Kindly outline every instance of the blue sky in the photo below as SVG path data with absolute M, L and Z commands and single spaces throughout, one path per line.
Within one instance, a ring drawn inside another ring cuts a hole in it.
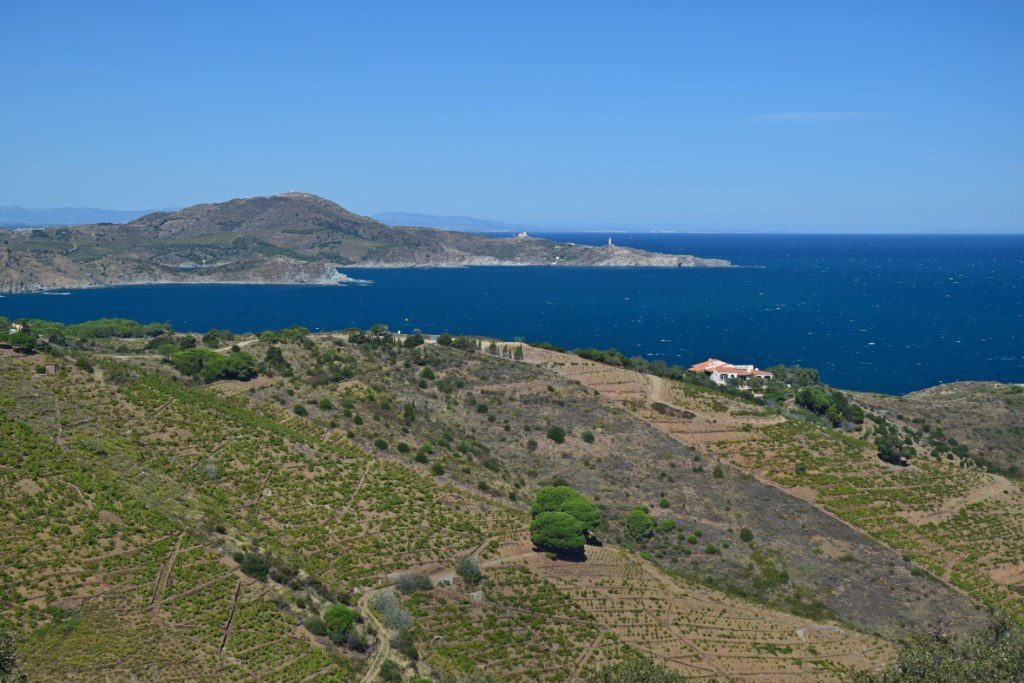
M 0 205 L 154 208 L 293 190 L 319 193 L 363 214 L 388 210 L 467 215 L 559 226 L 787 227 L 828 230 L 897 230 L 1024 231 L 1024 2 L 593 2 L 112 3 L 48 2 L 0 2 Z

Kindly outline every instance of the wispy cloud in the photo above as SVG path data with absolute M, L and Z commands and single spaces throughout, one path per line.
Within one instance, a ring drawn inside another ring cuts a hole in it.
M 886 114 L 867 112 L 833 111 L 820 111 L 818 112 L 784 112 L 759 115 L 751 117 L 751 121 L 774 122 L 792 122 L 849 120 L 879 118 Z

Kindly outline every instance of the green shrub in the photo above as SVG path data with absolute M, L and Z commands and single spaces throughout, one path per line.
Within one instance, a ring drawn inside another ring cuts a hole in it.
M 243 559 L 240 563 L 240 570 L 249 576 L 262 581 L 266 580 L 270 567 L 268 560 L 262 554 L 254 552 L 244 553 Z
M 655 520 L 648 512 L 647 508 L 643 506 L 636 506 L 628 514 L 626 518 L 623 530 L 626 537 L 635 543 L 640 544 L 644 543 L 652 537 L 655 529 Z
M 378 613 L 383 624 L 390 629 L 399 630 L 410 628 L 412 624 L 412 616 L 405 608 L 396 594 L 389 591 L 376 594 L 370 601 L 371 608 Z
M 410 629 L 402 629 L 391 641 L 391 646 L 411 661 L 418 661 L 419 657 L 419 653 L 415 645 L 414 637 Z
M 564 429 L 558 426 L 550 426 L 547 431 L 547 438 L 558 444 L 564 443 L 566 433 Z
M 28 680 L 26 674 L 20 669 L 14 644 L 13 638 L 6 633 L 0 631 L 0 682 L 5 683 L 24 683 Z
M 950 635 L 940 630 L 915 635 L 898 654 L 895 662 L 883 673 L 863 673 L 859 679 L 868 683 L 897 683 L 908 681 L 927 683 L 951 681 L 1019 681 L 1024 670 L 1024 627 L 998 616 L 984 631 L 966 635 Z
M 586 443 L 590 444 L 594 443 L 595 439 L 593 432 L 589 430 L 585 430 L 581 435 L 582 440 Z
M 586 497 L 567 485 L 542 487 L 537 493 L 530 507 L 532 516 L 536 517 L 545 512 L 563 512 L 575 518 L 579 524 L 583 533 L 588 533 L 600 527 L 602 523 L 602 516 L 600 510 Z
M 472 586 L 479 584 L 483 576 L 478 563 L 474 558 L 468 557 L 459 560 L 456 565 L 456 574 L 462 578 L 466 583 Z
M 750 529 L 746 528 L 742 528 L 740 532 L 740 538 L 743 542 L 750 543 L 753 539 L 753 534 Z
M 291 366 L 284 357 L 280 349 L 276 346 L 271 346 L 266 352 L 263 363 L 263 367 L 266 374 L 279 374 L 287 376 L 292 375 L 293 371 Z
M 171 357 L 171 363 L 181 374 L 200 379 L 207 383 L 223 379 L 249 380 L 257 375 L 257 365 L 255 359 L 247 353 L 241 351 L 223 355 L 207 349 L 194 348 L 173 353 Z
M 65 328 L 64 332 L 69 337 L 80 339 L 125 338 L 154 337 L 171 332 L 171 327 L 163 323 L 142 324 L 131 320 L 115 318 L 105 318 L 71 325 Z
M 309 632 L 316 636 L 324 636 L 328 635 L 328 628 L 326 623 L 323 618 L 318 615 L 315 615 L 305 620 L 304 625 Z
M 396 579 L 395 588 L 401 593 L 407 595 L 418 591 L 431 590 L 433 585 L 428 575 L 421 572 L 413 572 L 411 573 L 403 573 Z
M 235 336 L 232 332 L 225 330 L 219 330 L 215 328 L 212 328 L 202 336 L 202 340 L 205 345 L 211 348 L 216 348 L 223 345 L 226 342 L 235 340 Z
M 574 554 L 582 551 L 585 544 L 584 528 L 576 518 L 563 512 L 543 512 L 534 517 L 530 525 L 531 539 L 535 546 L 543 550 L 548 550 L 561 554 Z
M 645 657 L 637 656 L 619 663 L 607 665 L 586 679 L 590 683 L 685 683 L 687 679 L 683 675 L 675 673 Z
M 385 683 L 401 683 L 403 676 L 401 668 L 391 659 L 387 659 L 382 664 L 379 671 L 379 680 Z
M 352 609 L 345 605 L 341 604 L 335 604 L 330 607 L 324 612 L 323 619 L 327 629 L 327 634 L 335 643 L 339 643 L 343 642 L 346 635 L 352 628 L 355 622 L 355 614 Z

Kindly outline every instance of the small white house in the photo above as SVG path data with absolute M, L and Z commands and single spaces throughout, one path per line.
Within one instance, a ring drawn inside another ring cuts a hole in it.
M 692 366 L 688 369 L 693 372 L 704 372 L 715 384 L 724 385 L 730 379 L 748 379 L 752 378 L 769 379 L 774 377 L 773 373 L 761 370 L 750 364 L 741 365 L 728 363 L 718 359 L 710 358 L 705 361 Z

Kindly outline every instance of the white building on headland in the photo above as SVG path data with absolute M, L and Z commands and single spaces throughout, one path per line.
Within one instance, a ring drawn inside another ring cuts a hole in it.
M 761 370 L 752 365 L 734 365 L 718 359 L 710 358 L 706 361 L 693 365 L 688 369 L 692 372 L 704 372 L 715 384 L 724 385 L 728 379 L 748 379 L 752 378 L 769 379 L 774 377 L 773 373 Z

